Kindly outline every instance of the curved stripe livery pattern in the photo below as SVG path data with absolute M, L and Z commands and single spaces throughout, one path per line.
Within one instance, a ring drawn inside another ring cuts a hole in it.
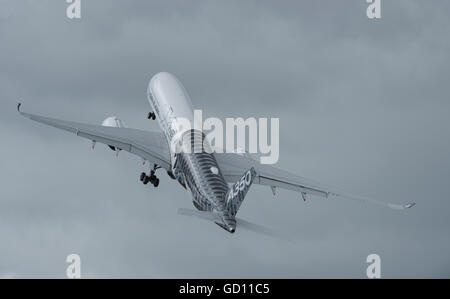
M 226 212 L 226 206 L 225 197 L 229 188 L 221 172 L 215 157 L 211 151 L 203 133 L 195 130 L 189 130 L 182 137 L 182 142 L 185 150 L 180 153 L 176 154 L 176 159 L 175 172 L 183 174 L 185 183 L 192 193 L 194 205 L 197 209 L 204 211 L 215 211 L 221 213 Z

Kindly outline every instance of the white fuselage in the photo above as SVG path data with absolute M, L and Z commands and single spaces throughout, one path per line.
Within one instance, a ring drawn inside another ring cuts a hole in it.
M 171 146 L 176 140 L 173 139 L 181 135 L 187 129 L 180 125 L 181 121 L 188 121 L 193 125 L 194 117 L 194 109 L 189 96 L 182 84 L 173 74 L 162 72 L 153 76 L 148 86 L 147 95 L 149 102 L 156 116 L 156 118 L 166 138 L 170 148 L 172 163 L 175 153 Z

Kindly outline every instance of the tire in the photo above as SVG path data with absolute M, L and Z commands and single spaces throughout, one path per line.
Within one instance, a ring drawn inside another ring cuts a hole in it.
M 144 185 L 148 184 L 148 183 L 150 180 L 151 179 L 147 176 L 146 176 L 143 181 Z
M 157 177 L 153 184 L 155 186 L 153 187 L 158 187 L 159 183 L 159 179 Z
M 146 175 L 143 171 L 140 176 L 140 181 L 143 182 L 145 178 Z

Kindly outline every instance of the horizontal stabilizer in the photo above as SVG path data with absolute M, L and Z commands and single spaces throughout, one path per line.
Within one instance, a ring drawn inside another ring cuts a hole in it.
M 248 231 L 282 240 L 293 242 L 290 238 L 280 233 L 274 231 L 264 226 L 247 221 L 242 219 L 236 218 L 236 220 L 238 227 L 244 229 Z M 192 216 L 200 219 L 212 221 L 214 222 L 226 230 L 228 230 L 227 228 L 222 226 L 220 218 L 216 213 L 207 211 L 200 211 L 191 209 L 179 208 L 177 214 L 187 216 Z
M 212 212 L 206 211 L 200 211 L 191 209 L 179 208 L 178 210 L 178 214 L 180 215 L 197 217 L 198 218 L 213 221 L 220 221 L 220 216 Z

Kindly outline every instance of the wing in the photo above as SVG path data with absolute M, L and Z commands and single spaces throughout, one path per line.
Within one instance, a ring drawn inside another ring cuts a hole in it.
M 266 185 L 271 187 L 274 194 L 276 188 L 286 189 L 296 191 L 301 193 L 304 200 L 306 200 L 306 194 L 314 195 L 326 198 L 335 197 L 340 197 L 362 202 L 386 206 L 393 209 L 402 210 L 413 207 L 416 203 L 411 203 L 404 205 L 393 204 L 367 198 L 350 195 L 339 191 L 335 188 L 332 188 L 302 177 L 274 167 L 269 165 L 259 163 L 247 155 L 227 153 L 216 153 L 215 156 L 222 173 L 228 183 L 232 183 L 236 181 L 244 170 L 254 167 L 257 173 L 254 183 L 262 185 Z
M 167 170 L 171 170 L 170 155 L 168 145 L 162 133 L 145 131 L 134 129 L 126 128 L 108 127 L 97 125 L 86 124 L 62 120 L 26 113 L 20 111 L 20 102 L 17 108 L 21 115 L 35 121 L 67 131 L 74 133 L 78 136 L 82 137 L 127 151 L 162 167 Z

